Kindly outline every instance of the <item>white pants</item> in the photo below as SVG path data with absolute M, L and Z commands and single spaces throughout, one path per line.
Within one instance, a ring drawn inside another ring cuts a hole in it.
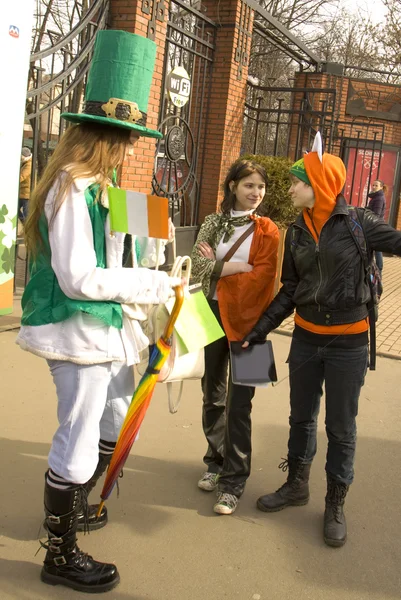
M 99 451 L 98 446 L 100 439 L 114 443 L 117 439 L 134 391 L 134 369 L 121 362 L 112 362 L 90 365 L 80 365 L 67 361 L 47 360 L 56 386 L 58 401 L 57 411 L 59 426 L 53 438 L 48 460 L 50 469 L 71 483 L 83 484 L 89 480 L 97 467 Z

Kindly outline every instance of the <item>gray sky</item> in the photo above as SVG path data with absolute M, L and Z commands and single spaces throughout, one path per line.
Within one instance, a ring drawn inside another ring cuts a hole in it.
M 371 15 L 373 21 L 378 23 L 384 20 L 386 11 L 382 1 L 380 0 L 341 0 L 341 5 L 345 7 L 348 11 L 357 12 L 359 9 L 365 16 Z

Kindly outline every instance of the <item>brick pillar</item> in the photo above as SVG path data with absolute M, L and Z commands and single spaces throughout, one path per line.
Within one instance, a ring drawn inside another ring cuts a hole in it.
M 240 155 L 249 58 L 253 20 L 253 11 L 241 0 L 203 0 L 207 16 L 218 24 L 210 94 L 210 107 L 204 147 L 205 160 L 201 185 L 201 199 L 199 220 L 201 224 L 206 215 L 215 211 L 222 198 L 222 185 L 229 167 Z
M 122 30 L 148 37 L 148 32 L 152 33 L 157 46 L 157 50 L 153 81 L 150 92 L 147 117 L 147 126 L 153 129 L 157 129 L 161 96 L 166 32 L 167 27 L 168 1 L 149 0 L 145 3 L 141 0 L 110 0 L 110 28 Z M 121 177 L 121 187 L 147 193 L 151 190 L 151 184 L 155 155 L 156 139 L 143 137 L 136 143 L 134 156 L 130 157 L 123 166 Z M 153 14 L 154 19 L 152 23 L 153 5 L 157 11 Z M 144 5 L 146 12 L 142 11 Z

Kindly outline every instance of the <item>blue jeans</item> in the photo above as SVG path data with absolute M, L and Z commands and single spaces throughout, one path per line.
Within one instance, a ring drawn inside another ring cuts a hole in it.
M 358 411 L 358 402 L 368 365 L 368 346 L 346 349 L 329 346 L 324 348 L 312 345 L 293 338 L 289 355 L 290 387 L 290 403 L 291 407 L 288 449 L 289 456 L 299 459 L 306 463 L 311 463 L 317 450 L 317 423 L 324 382 L 326 398 L 326 418 L 325 422 L 328 445 L 326 461 L 326 471 L 332 478 L 348 485 L 352 483 L 354 475 L 354 461 L 356 442 L 356 418 Z
M 383 267 L 383 256 L 382 252 L 376 251 L 375 252 L 375 258 L 376 264 L 380 272 L 381 273 L 382 273 Z
M 26 221 L 28 214 L 28 199 L 19 198 L 18 207 L 18 217 L 20 220 L 22 224 Z

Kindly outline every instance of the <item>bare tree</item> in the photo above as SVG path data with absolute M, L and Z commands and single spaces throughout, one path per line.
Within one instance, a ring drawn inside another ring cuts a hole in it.
M 277 31 L 263 16 L 256 14 L 249 68 L 249 77 L 261 86 L 291 88 L 296 71 L 307 66 L 308 57 L 302 53 L 294 42 L 280 35 Z M 338 4 L 338 0 L 260 0 L 259 4 L 289 30 L 291 34 L 312 48 L 317 44 L 323 35 Z M 251 117 L 244 122 L 243 147 L 249 150 L 255 138 L 256 129 L 258 129 L 258 138 L 267 153 L 275 151 L 285 153 L 286 138 L 285 127 L 281 128 L 275 125 L 276 113 L 262 113 L 262 120 L 267 119 L 271 123 L 260 126 Z M 250 106 L 258 106 L 263 109 L 274 110 L 289 109 L 291 105 L 291 93 L 263 91 L 248 85 L 247 101 Z M 288 113 L 280 116 L 284 124 L 290 117 Z M 279 142 L 277 148 L 276 139 L 278 132 L 282 132 Z
M 382 0 L 387 10 L 387 14 L 386 23 L 384 31 L 384 41 L 386 50 L 387 66 L 389 70 L 395 73 L 399 73 L 401 69 L 401 4 L 400 0 Z
M 49 119 L 51 127 L 53 109 L 49 109 L 50 113 L 46 112 L 46 106 L 52 103 L 55 97 L 61 93 L 62 86 L 67 87 L 75 78 L 78 82 L 68 100 L 69 104 L 68 109 L 77 112 L 82 101 L 84 82 L 80 80 L 80 74 L 86 65 L 85 61 L 68 76 L 60 80 L 59 75 L 68 67 L 88 41 L 88 29 L 84 28 L 82 32 L 49 56 L 31 61 L 28 80 L 28 90 L 40 89 L 41 81 L 48 84 L 54 79 L 58 78 L 61 83 L 54 84 L 46 93 L 28 98 L 26 105 L 27 116 L 39 112 L 45 113 L 30 119 L 29 122 L 33 130 L 39 133 L 40 139 L 37 145 L 38 173 L 41 174 L 47 159 L 41 133 L 41 119 Z M 85 15 L 93 2 L 93 0 L 36 0 L 34 19 L 34 26 L 32 32 L 31 48 L 32 54 L 37 54 L 50 47 L 55 45 L 66 36 Z
M 325 62 L 337 62 L 349 67 L 346 75 L 372 78 L 372 72 L 383 68 L 382 41 L 379 36 L 378 29 L 369 16 L 365 16 L 360 12 L 352 14 L 342 9 L 331 23 L 324 27 L 324 34 L 315 45 L 316 51 Z M 370 72 L 361 70 L 357 67 L 373 70 Z

